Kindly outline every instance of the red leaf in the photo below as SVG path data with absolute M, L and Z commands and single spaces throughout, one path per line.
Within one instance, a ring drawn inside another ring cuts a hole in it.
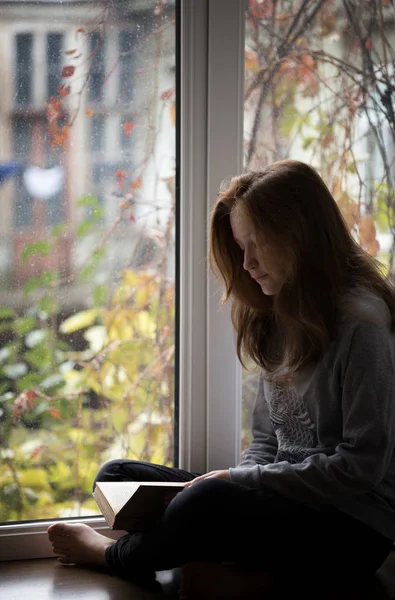
M 75 66 L 70 65 L 63 67 L 62 76 L 63 78 L 70 77 L 74 74 L 75 68 Z
M 117 185 L 119 189 L 121 189 L 126 178 L 126 174 L 124 170 L 123 169 L 119 169 L 115 172 L 115 176 L 117 179 Z
M 62 84 L 58 87 L 58 91 L 59 95 L 61 98 L 65 97 L 70 94 L 71 88 L 70 86 L 66 86 Z
M 135 124 L 131 122 L 125 122 L 123 123 L 123 127 L 124 135 L 126 136 L 130 136 L 135 127 Z
M 88 107 L 87 107 L 85 111 L 85 114 L 90 117 L 93 116 L 94 112 L 92 108 Z
M 160 95 L 161 100 L 165 100 L 169 99 L 172 95 L 173 93 L 173 89 L 169 89 L 162 92 L 161 97 Z
M 48 101 L 46 105 L 46 116 L 49 123 L 55 122 L 58 118 L 61 110 L 62 109 L 62 105 L 61 101 L 58 97 L 52 96 Z
M 38 395 L 36 391 L 32 389 L 23 392 L 14 400 L 13 405 L 13 409 L 12 418 L 14 422 L 25 412 L 34 408 L 36 399 Z
M 30 455 L 30 459 L 34 459 L 37 455 L 39 455 L 42 450 L 47 446 L 43 445 L 39 445 L 32 451 Z
M 251 14 L 256 18 L 266 18 L 270 17 L 273 13 L 273 0 L 250 0 L 250 6 Z
M 140 177 L 131 182 L 131 189 L 137 189 L 141 187 L 142 185 L 142 178 Z
M 302 61 L 304 65 L 306 68 L 311 70 L 312 69 L 315 67 L 315 61 L 312 57 L 312 56 L 308 54 L 304 54 L 302 57 Z
M 71 49 L 73 50 L 69 50 L 65 52 L 65 54 L 70 56 L 71 55 L 76 54 L 74 53 L 78 50 L 75 49 Z
M 49 411 L 51 415 L 52 416 L 57 419 L 60 420 L 61 420 L 62 417 L 60 411 L 57 409 L 53 407 L 51 407 Z

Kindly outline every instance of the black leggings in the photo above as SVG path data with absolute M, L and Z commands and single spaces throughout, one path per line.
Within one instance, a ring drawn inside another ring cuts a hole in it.
M 293 501 L 267 489 L 253 489 L 223 480 L 210 478 L 183 490 L 168 505 L 161 520 L 145 533 L 126 534 L 106 550 L 106 558 L 111 568 L 119 574 L 129 577 L 140 574 L 176 568 L 193 561 L 228 562 L 272 573 L 275 578 L 300 578 L 329 583 L 339 579 L 373 575 L 385 560 L 392 548 L 393 542 L 364 524 L 333 508 L 327 508 L 319 511 Z M 114 460 L 103 465 L 94 481 L 190 481 L 199 474 L 153 464 L 128 460 Z

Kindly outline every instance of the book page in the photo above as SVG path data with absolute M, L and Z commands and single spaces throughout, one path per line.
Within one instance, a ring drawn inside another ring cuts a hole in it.
M 102 495 L 111 507 L 112 512 L 116 515 L 128 501 L 130 498 L 136 491 L 141 484 L 138 482 L 99 482 L 95 485 L 101 490 Z

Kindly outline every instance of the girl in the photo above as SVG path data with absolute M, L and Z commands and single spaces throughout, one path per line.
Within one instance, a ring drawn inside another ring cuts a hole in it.
M 115 573 L 133 576 L 182 566 L 181 598 L 221 598 L 258 596 L 269 588 L 294 590 L 299 581 L 305 594 L 317 594 L 316 584 L 333 589 L 343 577 L 351 583 L 373 575 L 392 550 L 395 533 L 395 293 L 377 262 L 356 244 L 327 186 L 312 166 L 296 161 L 287 160 L 274 163 L 262 171 L 238 175 L 222 186 L 212 214 L 210 229 L 210 265 L 225 283 L 224 299 L 232 302 L 232 319 L 237 335 L 237 350 L 240 360 L 252 359 L 262 371 L 253 415 L 252 442 L 238 466 L 201 475 L 147 463 L 119 460 L 104 464 L 95 481 L 146 480 L 180 480 L 188 483 L 166 508 L 162 519 L 150 531 L 124 536 L 116 542 L 83 525 L 56 523 L 49 527 L 49 536 L 62 563 L 85 562 L 108 565 Z

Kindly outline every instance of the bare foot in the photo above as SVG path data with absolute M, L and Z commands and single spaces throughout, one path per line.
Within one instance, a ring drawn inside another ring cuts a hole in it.
M 113 539 L 103 536 L 87 525 L 78 523 L 76 524 L 58 522 L 49 526 L 47 531 L 49 539 L 52 543 L 54 553 L 59 555 L 58 561 L 64 564 L 108 565 L 105 557 L 106 548 L 114 543 Z
M 185 565 L 181 570 L 181 578 L 179 592 L 179 596 L 180 600 L 211 600 L 245 598 L 261 597 L 262 593 L 268 590 L 272 587 L 272 579 L 269 574 L 262 572 L 249 570 L 240 568 L 233 565 L 227 565 L 219 563 L 203 562 L 195 562 Z

